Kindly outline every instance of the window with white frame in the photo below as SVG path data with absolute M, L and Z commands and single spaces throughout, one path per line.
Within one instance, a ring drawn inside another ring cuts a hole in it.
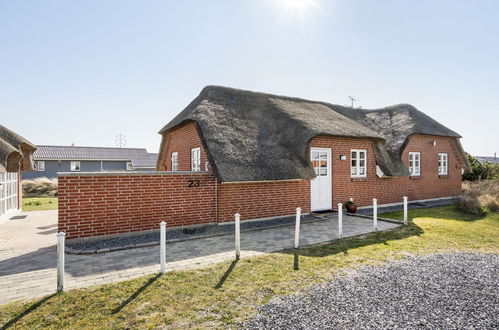
M 73 171 L 80 171 L 80 162 L 78 161 L 71 161 L 70 164 L 70 170 Z
M 200 148 L 194 148 L 192 149 L 191 150 L 191 171 L 199 171 L 201 170 L 200 165 Z
M 37 161 L 37 171 L 45 171 L 45 161 Z
M 366 177 L 367 175 L 367 151 L 365 150 L 351 150 L 351 177 Z
M 132 171 L 134 169 L 133 166 L 132 162 L 126 162 L 126 170 L 128 171 Z
M 439 153 L 438 156 L 438 174 L 441 175 L 447 175 L 448 173 L 448 154 L 446 153 Z
M 174 171 L 178 171 L 178 152 L 172 152 L 171 155 L 171 170 Z
M 409 169 L 411 176 L 419 176 L 420 174 L 420 152 L 409 152 Z

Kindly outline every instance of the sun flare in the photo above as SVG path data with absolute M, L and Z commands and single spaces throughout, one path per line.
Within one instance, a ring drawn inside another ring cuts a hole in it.
M 320 11 L 320 2 L 323 0 L 265 0 L 274 7 L 274 9 L 282 19 L 293 21 L 297 20 L 306 20 L 312 17 L 315 12 Z

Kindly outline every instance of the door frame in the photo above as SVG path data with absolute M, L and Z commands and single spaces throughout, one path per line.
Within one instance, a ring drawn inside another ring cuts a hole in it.
M 315 209 L 312 206 L 313 196 L 312 181 L 317 178 L 311 179 L 310 184 L 311 185 L 310 190 L 310 208 L 311 212 L 316 211 L 333 210 L 333 198 L 332 179 L 333 175 L 332 168 L 333 170 L 332 158 L 333 160 L 332 153 L 333 153 L 332 148 L 316 147 L 310 147 L 310 151 L 309 156 L 311 163 L 312 161 L 312 151 L 326 151 L 328 155 L 327 159 L 328 169 L 328 187 L 330 195 L 330 198 L 328 202 L 328 207 Z M 314 170 L 315 173 L 315 167 Z

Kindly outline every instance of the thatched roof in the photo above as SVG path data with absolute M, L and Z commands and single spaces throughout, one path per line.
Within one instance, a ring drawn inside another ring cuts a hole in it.
M 11 172 L 16 172 L 20 170 L 26 171 L 27 170 L 34 170 L 33 153 L 37 148 L 30 142 L 12 131 L 1 125 L 0 126 L 0 173 Z
M 447 136 L 459 138 L 458 134 L 443 126 L 410 105 L 399 105 L 377 110 L 362 110 L 339 106 L 321 102 L 215 86 L 208 86 L 201 91 L 200 95 L 159 132 L 162 134 L 186 122 L 193 121 L 197 123 L 200 136 L 209 158 L 220 181 L 252 181 L 314 178 L 315 174 L 307 153 L 308 143 L 314 136 L 323 135 L 372 139 L 374 143 L 377 163 L 386 175 L 391 176 L 409 175 L 400 158 L 401 153 L 409 135 L 417 133 Z

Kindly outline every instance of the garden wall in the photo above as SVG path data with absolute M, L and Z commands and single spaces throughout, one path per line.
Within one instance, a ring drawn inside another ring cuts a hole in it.
M 139 231 L 158 229 L 161 221 L 167 222 L 168 227 L 193 225 L 212 222 L 216 221 L 216 179 L 211 173 L 193 172 L 134 172 L 132 173 L 64 173 L 59 176 L 59 215 L 58 230 L 66 233 L 68 239 L 117 234 Z

